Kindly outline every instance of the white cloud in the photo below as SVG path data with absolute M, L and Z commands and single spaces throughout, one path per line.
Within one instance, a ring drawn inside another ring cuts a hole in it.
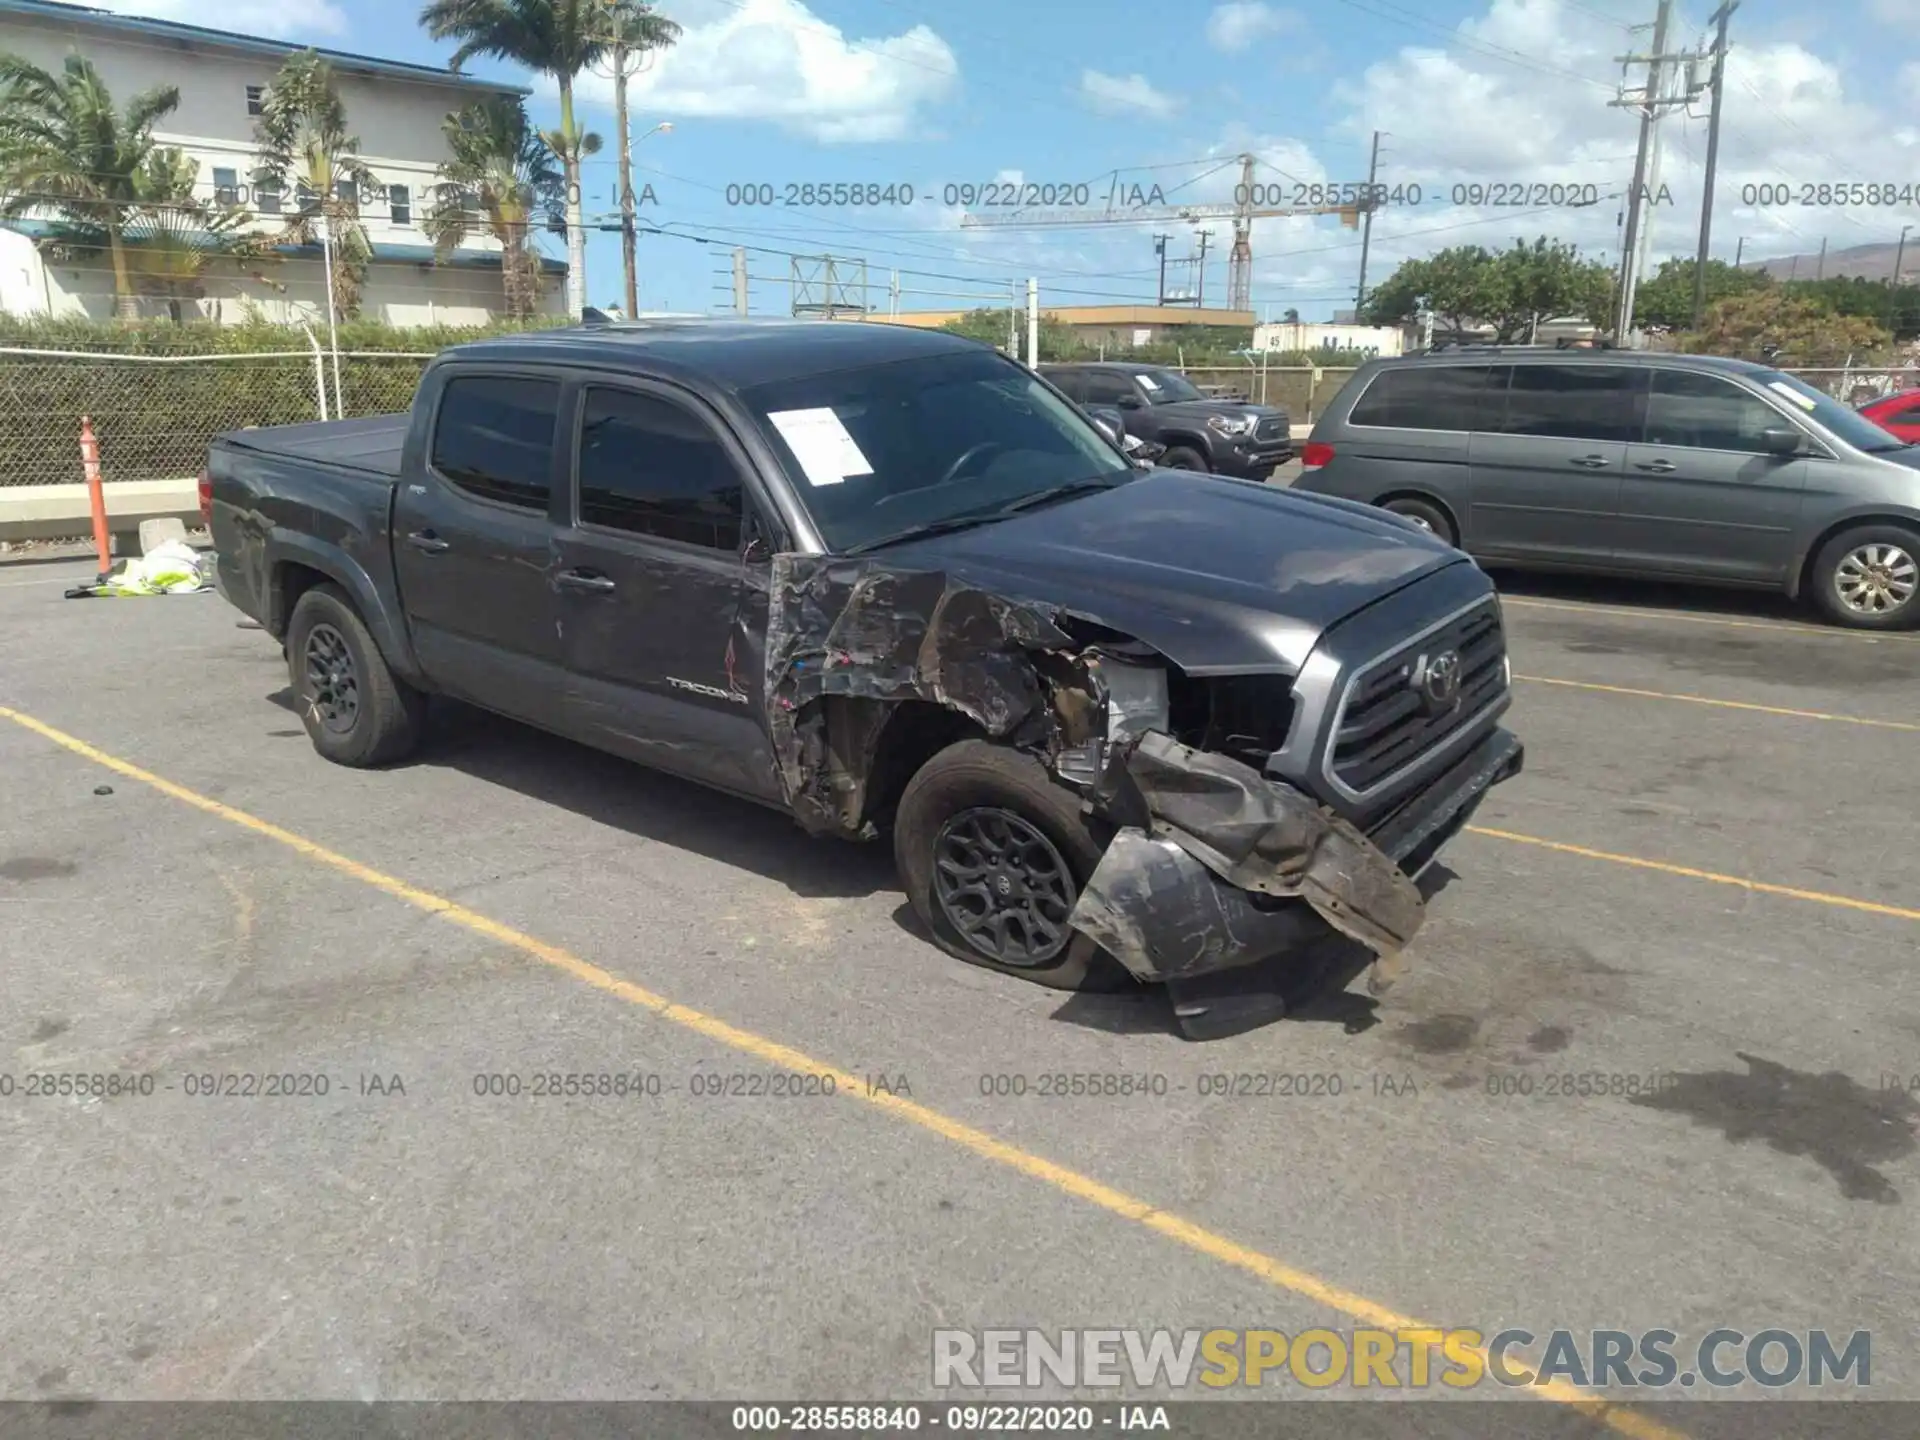
M 1216 49 L 1231 52 L 1245 49 L 1261 38 L 1293 27 L 1299 20 L 1293 12 L 1277 9 L 1259 0 L 1228 0 L 1213 9 L 1206 23 L 1206 38 Z
M 1163 117 L 1170 115 L 1178 108 L 1179 102 L 1176 98 L 1158 90 L 1140 73 L 1119 77 L 1088 69 L 1081 76 L 1080 93 L 1084 101 L 1094 109 L 1107 113 L 1134 112 Z
M 890 141 L 912 136 L 922 111 L 953 94 L 958 87 L 959 62 L 948 44 L 925 24 L 881 39 L 851 38 L 795 0 L 748 0 L 737 6 L 690 0 L 672 7 L 671 15 L 685 27 L 677 45 L 656 54 L 650 67 L 630 83 L 630 101 L 637 114 L 661 117 L 768 120 L 820 142 Z M 585 99 L 611 104 L 611 82 L 603 77 L 583 76 L 579 87 Z
M 1587 252 L 1617 254 L 1620 202 L 1631 180 L 1638 121 L 1630 112 L 1611 106 L 1625 36 L 1620 28 L 1562 0 L 1494 0 L 1481 18 L 1461 24 L 1455 46 L 1409 46 L 1336 87 L 1336 99 L 1350 107 L 1343 129 L 1355 143 L 1335 180 L 1364 180 L 1368 132 L 1383 130 L 1381 183 L 1419 181 L 1427 191 L 1421 209 L 1382 212 L 1374 227 L 1377 275 L 1389 272 L 1395 259 L 1451 244 L 1480 243 L 1496 248 L 1543 233 L 1577 243 Z M 1799 43 L 1751 35 L 1730 52 L 1715 213 L 1716 252 L 1744 235 L 1749 256 L 1817 250 L 1824 236 L 1835 249 L 1892 238 L 1900 226 L 1893 210 L 1798 203 L 1798 187 L 1909 176 L 1920 166 L 1911 121 L 1903 128 L 1879 103 L 1886 86 Z M 1704 100 L 1693 118 L 1677 112 L 1664 122 L 1659 178 L 1671 198 L 1653 207 L 1652 258 L 1691 253 L 1698 222 L 1706 132 Z M 1584 208 L 1454 208 L 1446 204 L 1456 183 L 1505 182 L 1591 185 L 1600 203 Z M 1785 181 L 1794 189 L 1794 204 L 1756 206 L 1757 184 Z M 1396 240 L 1395 235 L 1476 220 L 1485 224 Z
M 230 33 L 278 38 L 298 37 L 328 38 L 344 35 L 349 27 L 345 14 L 330 0 L 233 0 L 220 8 L 217 27 Z M 204 7 L 195 0 L 98 0 L 101 7 L 118 14 L 204 25 L 211 23 Z

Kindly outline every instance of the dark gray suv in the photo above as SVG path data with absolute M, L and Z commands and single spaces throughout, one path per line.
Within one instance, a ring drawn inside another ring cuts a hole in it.
M 1576 570 L 1772 588 L 1811 597 L 1830 618 L 1855 628 L 1894 629 L 1920 624 L 1920 450 L 1795 377 L 1759 364 L 1721 358 L 1634 352 L 1482 347 L 1370 362 L 1343 388 L 1302 449 L 1303 472 L 1294 488 L 1378 504 L 1429 529 L 1488 565 Z

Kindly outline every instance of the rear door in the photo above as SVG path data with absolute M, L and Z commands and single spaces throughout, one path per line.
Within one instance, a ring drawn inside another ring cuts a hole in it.
M 1470 448 L 1472 506 L 1467 526 L 1474 554 L 1491 558 L 1603 566 L 1611 561 L 1628 440 L 1637 436 L 1638 392 L 1644 372 L 1631 367 L 1604 364 L 1524 362 L 1513 365 L 1503 404 L 1496 401 L 1490 427 L 1473 435 Z
M 1615 559 L 1620 565 L 1641 570 L 1741 581 L 1781 582 L 1793 560 L 1795 527 L 1808 477 L 1804 458 L 1767 454 L 1761 436 L 1766 429 L 1799 428 L 1780 410 L 1725 377 L 1680 369 L 1655 369 L 1647 398 L 1643 439 L 1629 447 L 1621 489 Z
M 748 487 L 749 462 L 720 417 L 692 397 L 668 386 L 594 380 L 579 386 L 569 410 L 575 445 L 568 508 L 557 536 L 557 614 L 568 672 L 568 730 L 593 745 L 755 798 L 775 802 L 780 793 L 764 716 L 763 653 L 771 547 Z
M 564 675 L 554 623 L 554 531 L 549 515 L 558 448 L 556 444 L 561 382 L 551 373 L 460 367 L 449 372 L 434 403 L 421 474 L 404 476 L 395 505 L 394 557 L 401 592 L 422 670 L 436 685 L 455 696 L 542 725 L 558 724 Z

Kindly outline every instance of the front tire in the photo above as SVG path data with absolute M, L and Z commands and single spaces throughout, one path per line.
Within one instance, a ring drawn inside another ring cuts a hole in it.
M 1900 525 L 1864 525 L 1840 533 L 1821 548 L 1812 571 L 1813 599 L 1827 617 L 1846 627 L 1876 630 L 1898 630 L 1920 625 L 1920 535 Z
M 371 634 L 346 594 L 333 584 L 323 584 L 302 593 L 290 617 L 285 648 L 291 683 L 303 724 L 316 751 L 331 762 L 357 768 L 373 767 L 401 759 L 417 746 L 425 717 L 426 697 L 392 673 Z
M 1155 463 L 1159 468 L 1186 470 L 1206 473 L 1210 473 L 1211 468 L 1202 454 L 1191 447 L 1175 445 L 1168 448 L 1163 456 Z
M 1106 846 L 1091 830 L 1076 798 L 1055 783 L 1034 757 L 980 740 L 965 740 L 941 750 L 911 778 L 899 802 L 894 827 L 895 863 L 913 911 L 943 950 L 961 960 L 1058 990 L 1110 992 L 1131 987 L 1133 979 L 1091 939 L 1071 929 L 1065 921 Z

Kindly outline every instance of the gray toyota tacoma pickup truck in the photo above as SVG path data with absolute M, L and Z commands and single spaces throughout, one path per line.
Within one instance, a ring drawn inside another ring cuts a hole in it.
M 409 414 L 232 432 L 214 441 L 202 485 L 224 595 L 283 644 L 304 726 L 323 757 L 354 767 L 400 761 L 419 742 L 427 696 L 446 695 L 783 811 L 814 835 L 891 839 L 906 896 L 931 937 L 957 958 L 1066 990 L 1164 982 L 1189 1037 L 1226 1033 L 1278 1013 L 1288 965 L 1342 934 L 1375 953 L 1377 989 L 1424 918 L 1417 877 L 1494 784 L 1519 771 L 1522 746 L 1497 723 L 1510 702 L 1501 608 L 1486 576 L 1464 555 L 1396 517 L 1346 501 L 1135 465 L 1059 391 L 989 348 L 952 336 L 878 324 L 638 320 L 461 345 L 430 362 Z

